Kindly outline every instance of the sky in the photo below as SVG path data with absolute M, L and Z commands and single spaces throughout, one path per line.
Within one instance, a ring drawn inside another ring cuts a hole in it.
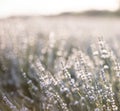
M 4 16 L 21 15 L 30 15 L 34 14 L 34 15 L 38 14 L 45 15 L 58 14 L 64 12 L 75 12 L 84 11 L 92 9 L 103 10 L 107 10 L 114 11 L 118 9 L 118 0 L 0 0 L 0 16 Z

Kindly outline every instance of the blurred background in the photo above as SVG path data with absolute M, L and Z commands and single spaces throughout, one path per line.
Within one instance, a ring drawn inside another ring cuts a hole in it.
M 25 0 L 27 1 L 21 0 L 0 0 L 0 18 L 8 18 L 18 16 L 25 17 L 29 16 L 33 17 L 33 15 L 35 20 L 34 21 L 31 17 L 32 22 L 30 21 L 28 22 L 34 24 L 34 28 L 36 27 L 42 30 L 43 31 L 48 31 L 42 33 L 49 33 L 52 31 L 54 31 L 63 35 L 67 34 L 74 35 L 78 35 L 78 36 L 82 33 L 87 32 L 87 34 L 90 33 L 93 35 L 99 34 L 107 36 L 119 35 L 120 21 L 119 22 L 120 8 L 120 0 L 71 0 Z
M 38 14 L 43 15 L 52 15 L 68 12 L 79 12 L 91 10 L 95 10 L 104 11 L 104 10 L 109 11 L 115 11 L 119 10 L 120 1 L 118 0 L 83 0 L 59 0 L 29 0 L 23 1 L 25 0 L 0 0 L 0 15 L 1 17 L 4 16 L 22 15 L 26 14 L 29 15 L 34 15 Z

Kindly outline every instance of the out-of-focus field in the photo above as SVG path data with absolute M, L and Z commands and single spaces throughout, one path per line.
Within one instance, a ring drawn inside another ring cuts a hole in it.
M 114 17 L 100 17 L 80 16 L 73 16 L 65 15 L 67 16 L 62 16 L 44 17 L 19 17 L 12 17 L 9 19 L 1 20 L 0 23 L 0 27 L 3 28 L 4 28 L 4 26 L 8 28 L 11 27 L 9 30 L 13 30 L 17 29 L 16 33 L 17 32 L 19 32 L 25 29 L 26 30 L 28 30 L 32 32 L 40 31 L 43 33 L 48 33 L 52 31 L 53 31 L 58 34 L 56 35 L 63 36 L 67 35 L 72 36 L 80 36 L 81 34 L 85 35 L 86 34 L 95 36 L 100 34 L 101 35 L 108 36 L 106 37 L 118 36 L 120 33 L 119 28 L 120 30 L 120 18 Z
M 50 33 L 54 33 L 56 39 L 57 38 L 62 38 L 60 39 L 70 38 L 74 39 L 79 38 L 79 42 L 82 42 L 84 45 L 84 42 L 89 42 L 93 41 L 97 38 L 99 37 L 103 37 L 111 46 L 112 48 L 113 44 L 117 49 L 120 48 L 120 47 L 115 44 L 119 44 L 120 36 L 120 18 L 118 17 L 103 17 L 79 16 L 73 16 L 65 15 L 67 16 L 63 16 L 39 17 L 12 17 L 8 19 L 6 19 L 0 20 L 0 31 L 1 39 L 5 39 L 6 42 L 4 42 L 8 45 L 7 40 L 9 43 L 13 38 L 16 39 L 18 41 L 24 41 L 24 39 L 28 39 L 28 38 L 32 40 L 32 38 L 35 39 L 37 35 L 38 36 L 42 34 L 48 38 Z M 6 34 L 6 38 L 5 36 Z

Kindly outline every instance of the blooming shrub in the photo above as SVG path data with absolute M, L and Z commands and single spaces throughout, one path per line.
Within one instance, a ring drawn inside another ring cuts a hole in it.
M 18 39 L 12 38 L 12 41 L 7 41 L 8 39 L 4 40 L 1 36 L 0 55 L 0 111 L 120 111 L 120 68 L 119 58 L 115 50 L 112 50 L 108 45 L 103 39 L 102 37 L 99 38 L 94 42 L 90 44 L 86 42 L 83 47 L 79 42 L 79 37 L 77 40 L 69 37 L 65 39 L 56 38 L 54 34 L 50 34 L 48 39 L 45 35 L 40 35 L 34 38 L 29 38 L 25 37 L 25 36 L 18 41 Z

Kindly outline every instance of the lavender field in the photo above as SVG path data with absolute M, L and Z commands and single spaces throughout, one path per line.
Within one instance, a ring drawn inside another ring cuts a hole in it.
M 120 47 L 120 18 L 110 17 L 89 17 L 57 16 L 55 17 L 13 17 L 0 20 L 0 111 L 120 111 Z

